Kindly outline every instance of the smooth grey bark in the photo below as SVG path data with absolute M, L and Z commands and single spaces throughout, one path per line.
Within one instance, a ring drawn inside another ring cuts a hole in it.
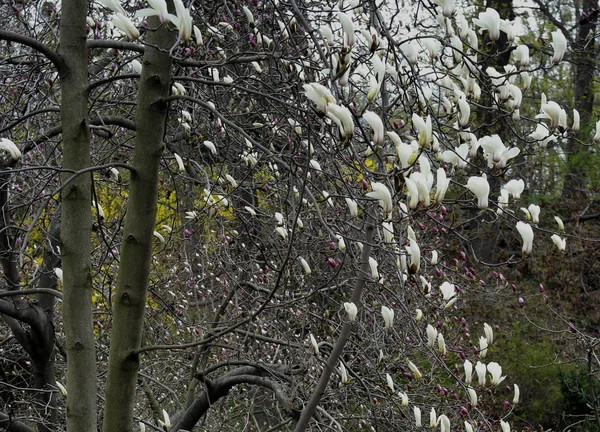
M 97 427 L 96 396 L 97 387 L 96 378 L 95 350 L 92 315 L 91 244 L 91 177 L 88 172 L 72 180 L 62 191 L 61 249 L 64 286 L 63 311 L 67 358 L 67 432 L 94 432 Z M 61 118 L 63 138 L 63 168 L 75 171 L 87 168 L 91 165 L 90 148 L 90 136 L 88 116 L 88 53 L 86 43 L 86 31 L 87 1 L 73 0 L 62 0 L 62 12 L 60 28 L 60 53 L 66 65 L 66 70 L 59 71 L 61 86 Z M 65 183 L 71 175 L 66 173 L 61 176 Z
M 136 116 L 136 136 L 127 213 L 125 221 L 120 265 L 115 299 L 106 392 L 106 402 L 103 427 L 104 432 L 133 431 L 133 414 L 140 356 L 135 351 L 140 348 L 154 236 L 159 178 L 159 165 L 164 146 L 163 140 L 168 106 L 164 99 L 170 93 L 172 60 L 168 53 L 176 40 L 175 34 L 159 23 L 158 18 L 152 17 L 149 27 L 158 29 L 148 33 L 139 88 Z

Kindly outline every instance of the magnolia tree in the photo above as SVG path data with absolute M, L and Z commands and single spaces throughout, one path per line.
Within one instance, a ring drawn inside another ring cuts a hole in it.
M 562 31 L 551 31 L 550 44 L 530 59 L 528 46 L 520 44 L 512 23 L 493 10 L 460 12 L 452 1 L 426 2 L 400 8 L 397 3 L 191 2 L 153 0 L 145 4 L 103 0 L 94 4 L 65 0 L 61 4 L 29 2 L 3 8 L 2 53 L 2 225 L 0 244 L 5 283 L 0 310 L 16 341 L 5 355 L 1 423 L 7 430 L 106 430 L 259 430 L 359 430 L 511 430 L 511 411 L 520 401 L 520 390 L 496 354 L 493 325 L 471 322 L 463 310 L 470 293 L 488 289 L 509 295 L 512 285 L 499 272 L 488 278 L 483 265 L 501 266 L 529 259 L 537 244 L 554 242 L 560 252 L 567 248 L 563 222 L 520 200 L 528 183 L 512 165 L 536 156 L 579 129 L 579 116 L 529 89 L 535 71 L 560 64 L 568 49 Z M 508 230 L 509 258 L 488 257 L 469 227 L 479 224 Z M 542 99 L 537 112 L 520 112 L 524 95 Z M 520 133 L 495 134 L 488 119 Z M 510 64 L 493 67 L 494 56 L 512 53 Z M 516 296 L 511 307 L 523 307 L 525 300 Z

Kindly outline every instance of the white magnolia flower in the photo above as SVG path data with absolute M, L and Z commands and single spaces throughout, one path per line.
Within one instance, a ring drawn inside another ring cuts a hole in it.
M 346 368 L 342 362 L 340 362 L 339 372 L 341 377 L 341 380 L 342 384 L 347 384 L 349 380 Z
M 495 9 L 491 8 L 487 8 L 485 12 L 480 12 L 478 18 L 473 18 L 473 23 L 477 26 L 481 28 L 479 33 L 482 33 L 484 29 L 488 31 L 490 39 L 494 41 L 499 39 L 500 35 L 500 23 L 501 19 L 498 13 Z
M 378 265 L 377 261 L 372 257 L 369 257 L 369 264 L 371 275 L 371 276 L 375 281 L 379 281 Z
M 496 362 L 492 362 L 487 365 L 487 371 L 490 373 L 491 377 L 491 381 L 493 385 L 499 385 L 505 378 L 505 376 L 501 376 L 502 374 L 502 370 L 501 366 L 497 363 Z
M 566 247 L 566 238 L 562 238 L 562 240 L 557 234 L 553 234 L 551 237 L 552 240 L 559 250 L 560 251 L 565 251 Z
M 531 217 L 534 224 L 539 224 L 539 220 L 540 210 L 541 212 L 540 206 L 534 204 L 530 204 L 528 208 L 528 211 Z
M 489 345 L 493 344 L 494 337 L 492 328 L 489 324 L 485 323 L 484 324 L 484 331 L 488 344 Z
M 467 389 L 469 397 L 470 403 L 470 404 L 472 407 L 476 407 L 478 404 L 478 397 L 476 392 L 472 387 L 468 387 Z
M 477 373 L 478 381 L 479 385 L 484 386 L 486 381 L 486 373 L 487 369 L 485 364 L 478 361 L 475 367 L 476 375 Z
M 524 254 L 529 254 L 532 252 L 533 242 L 534 235 L 533 230 L 530 224 L 520 221 L 516 223 L 516 227 L 523 240 L 523 245 L 522 250 Z
M 477 197 L 478 203 L 478 207 L 481 209 L 485 209 L 488 207 L 489 185 L 486 177 L 482 176 L 482 177 L 473 176 L 468 179 L 466 187 Z
M 468 359 L 466 359 L 463 365 L 465 373 L 465 384 L 471 384 L 472 380 L 473 372 L 473 364 Z
M 422 427 L 422 420 L 421 411 L 419 407 L 415 406 L 414 405 L 413 409 L 415 420 L 415 427 L 420 428 Z
M 1 138 L 0 141 L 0 150 L 3 150 L 9 153 L 11 157 L 14 161 L 16 161 L 20 160 L 22 156 L 21 152 L 18 147 L 14 144 L 14 142 L 10 140 L 5 138 Z
M 373 140 L 376 145 L 382 145 L 384 140 L 384 126 L 380 116 L 375 113 L 371 111 L 365 111 L 362 116 L 367 122 L 373 131 Z
M 580 117 L 579 112 L 575 109 L 573 109 L 573 122 L 572 131 L 578 131 L 580 128 Z
M 434 407 L 433 406 L 430 412 L 430 427 L 433 429 L 437 427 L 438 425 L 438 419 L 436 411 Z
M 138 30 L 130 19 L 126 16 L 120 13 L 116 13 L 112 20 L 114 26 L 125 33 L 130 40 L 135 40 L 139 38 L 140 34 Z
M 509 423 L 502 420 L 500 420 L 500 421 L 502 432 L 511 432 L 510 424 Z
M 552 59 L 553 63 L 560 63 L 562 60 L 567 49 L 567 41 L 565 37 L 561 31 L 558 30 L 551 33 L 552 39 L 551 45 L 553 46 L 554 50 L 553 58 Z
M 447 354 L 447 350 L 445 342 L 445 340 L 442 333 L 440 332 L 438 335 L 437 342 L 438 340 L 438 348 L 439 352 L 441 355 L 445 355 Z
M 346 202 L 348 206 L 349 210 L 351 216 L 354 217 L 358 216 L 358 205 L 356 201 L 352 199 L 348 198 L 345 198 Z
M 559 231 L 565 231 L 564 224 L 561 218 L 557 216 L 554 217 L 554 218 L 557 223 Z
M 394 391 L 394 385 L 392 377 L 388 374 L 386 374 L 386 380 L 388 388 L 390 389 L 393 394 Z
M 412 119 L 413 127 L 418 135 L 418 139 L 420 147 L 428 147 L 432 139 L 432 128 L 431 117 L 428 115 L 425 121 L 423 118 L 416 114 L 412 114 Z
M 389 308 L 386 306 L 382 306 L 381 309 L 381 313 L 383 317 L 385 324 L 385 329 L 387 329 L 392 328 L 394 319 L 394 310 Z
M 344 302 L 344 307 L 348 316 L 349 321 L 351 322 L 355 321 L 357 314 L 357 306 L 352 302 Z
M 319 353 L 319 346 L 313 334 L 312 333 L 309 335 L 310 339 L 310 340 L 313 350 L 317 356 Z
M 412 361 L 408 360 L 407 359 L 407 363 L 409 368 L 413 374 L 415 378 L 420 379 L 422 378 L 422 374 L 421 373 L 417 367 Z
M 369 197 L 373 198 L 378 199 L 381 206 L 385 214 L 391 214 L 393 207 L 391 194 L 389 190 L 384 184 L 376 182 L 371 182 L 371 191 L 366 194 Z
M 440 290 L 442 294 L 443 300 L 447 301 L 453 298 L 456 294 L 455 285 L 446 281 L 440 285 Z
M 482 335 L 479 339 L 479 344 L 480 356 L 481 358 L 485 358 L 487 353 L 488 345 L 489 345 L 488 342 L 487 338 L 483 336 Z
M 437 341 L 438 331 L 430 324 L 428 324 L 426 329 L 427 339 L 428 340 L 427 345 L 431 348 L 435 345 L 436 339 Z
M 306 260 L 302 257 L 300 257 L 298 258 L 304 271 L 306 275 L 310 275 L 311 273 L 311 269 L 309 265 Z
M 513 404 L 518 404 L 520 399 L 520 390 L 517 384 L 514 384 L 514 391 Z
M 512 179 L 502 188 L 508 191 L 513 197 L 515 199 L 519 199 L 522 192 L 523 192 L 525 185 L 523 180 L 521 179 L 518 180 Z
M 165 0 L 148 0 L 148 4 L 152 7 L 150 8 L 146 8 L 136 11 L 136 16 L 147 17 L 154 16 L 158 16 L 161 23 L 169 22 L 169 14 L 167 9 L 167 5 Z

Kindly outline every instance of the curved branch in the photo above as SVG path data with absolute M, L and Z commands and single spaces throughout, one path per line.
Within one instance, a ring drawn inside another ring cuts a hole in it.
M 12 420 L 10 416 L 5 413 L 0 413 L 0 428 L 9 432 L 36 432 L 35 430 L 24 424 L 18 421 Z
M 54 289 L 48 288 L 37 288 L 33 289 L 21 290 L 14 291 L 0 292 L 0 298 L 5 297 L 11 297 L 24 295 L 45 294 L 51 295 L 58 298 L 63 299 L 63 294 L 59 291 Z
M 271 390 L 287 415 L 296 420 L 299 418 L 299 411 L 293 408 L 291 401 L 286 395 L 281 385 L 273 380 L 263 377 L 264 371 L 251 367 L 240 367 L 222 376 L 214 381 L 206 381 L 206 388 L 186 411 L 172 428 L 172 430 L 191 430 L 198 421 L 218 399 L 225 397 L 234 386 L 241 384 L 250 384 L 260 386 Z
M 67 66 L 62 57 L 48 46 L 33 38 L 27 36 L 4 30 L 0 30 L 0 39 L 15 42 L 32 48 L 43 55 L 55 65 L 60 76 L 62 76 L 68 72 Z

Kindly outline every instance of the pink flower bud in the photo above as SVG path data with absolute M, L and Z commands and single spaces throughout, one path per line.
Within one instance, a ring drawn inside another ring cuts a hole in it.
M 525 302 L 523 298 L 521 296 L 518 300 L 519 306 L 522 307 L 524 306 Z

